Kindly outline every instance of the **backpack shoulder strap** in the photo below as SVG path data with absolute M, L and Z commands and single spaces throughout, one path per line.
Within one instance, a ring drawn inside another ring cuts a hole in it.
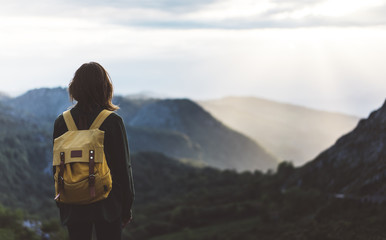
M 69 131 L 76 131 L 78 130 L 76 125 L 71 114 L 70 110 L 68 110 L 64 112 L 63 115 L 65 122 Z
M 105 109 L 101 111 L 94 121 L 90 127 L 90 129 L 97 129 L 101 126 L 104 121 L 112 112 L 113 111 L 105 110 Z

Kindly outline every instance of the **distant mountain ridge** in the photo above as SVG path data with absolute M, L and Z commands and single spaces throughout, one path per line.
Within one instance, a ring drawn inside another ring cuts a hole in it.
M 149 91 L 142 91 L 138 93 L 125 95 L 124 97 L 128 99 L 138 100 L 155 99 L 162 99 L 171 98 L 165 95 Z
M 232 168 L 240 170 L 245 170 L 257 168 L 262 169 L 274 168 L 277 162 L 273 156 L 269 154 L 266 150 L 260 147 L 250 139 L 226 127 L 195 103 L 187 99 L 175 99 L 171 100 L 163 100 L 154 102 L 143 107 L 128 124 L 134 127 L 145 127 L 151 129 L 157 129 L 166 130 L 183 133 L 191 139 L 192 143 L 196 143 L 196 151 L 201 150 L 202 155 L 202 159 L 209 163 L 209 165 L 216 166 L 222 165 L 226 168 Z
M 43 88 L 31 90 L 26 92 L 26 93 L 14 98 L 9 98 L 6 102 L 15 109 L 22 113 L 25 117 L 31 117 L 38 116 L 41 120 L 41 118 L 46 119 L 46 118 L 53 119 L 55 118 L 70 106 L 71 106 L 68 95 L 67 91 L 62 88 L 59 87 L 55 88 Z
M 334 145 L 317 156 L 314 160 L 297 170 L 297 173 L 288 181 L 288 185 L 295 184 L 305 187 L 316 187 L 331 193 L 339 193 L 354 196 L 385 196 L 386 192 L 386 100 L 381 108 L 371 113 L 369 117 L 360 121 L 354 130 L 338 139 Z
M 227 97 L 225 98 L 198 102 L 202 107 L 212 114 L 226 125 L 252 138 L 260 145 L 268 149 L 282 160 L 291 161 L 296 165 L 301 165 L 317 156 L 322 151 L 333 144 L 337 138 L 353 129 L 359 120 L 359 118 L 342 114 L 316 110 L 299 106 L 252 97 Z
M 277 159 L 250 139 L 224 126 L 216 120 L 195 103 L 187 99 L 183 100 L 173 99 L 166 100 L 152 99 L 128 99 L 117 95 L 112 101 L 120 106 L 118 113 L 123 117 L 127 130 L 131 151 L 157 151 L 173 157 L 219 168 L 233 168 L 239 170 L 259 169 L 263 170 L 276 168 Z M 3 102 L 12 108 L 13 116 L 41 125 L 51 133 L 54 119 L 72 104 L 69 100 L 67 90 L 63 88 L 44 88 L 32 90 L 15 98 L 8 99 Z M 170 121 L 179 121 L 178 124 L 170 125 L 164 123 L 156 125 L 163 119 Z
M 0 92 L 0 101 L 3 100 L 10 98 L 10 96 L 3 92 Z

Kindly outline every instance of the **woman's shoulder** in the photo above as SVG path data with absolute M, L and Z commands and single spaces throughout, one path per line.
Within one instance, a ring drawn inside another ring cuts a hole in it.
M 54 131 L 53 135 L 55 139 L 67 131 L 67 127 L 64 120 L 63 115 L 64 114 L 60 114 L 56 119 L 54 123 Z
M 122 117 L 116 112 L 114 111 L 112 111 L 109 116 L 108 116 L 106 120 L 109 119 L 111 119 L 113 121 L 123 121 Z
M 55 127 L 56 126 L 62 123 L 64 123 L 64 120 L 63 113 L 59 115 L 58 115 L 54 122 Z
M 63 112 L 61 113 L 56 117 L 55 121 L 55 125 L 58 124 L 66 122 L 64 121 L 64 117 L 63 116 L 64 112 Z M 73 114 L 74 110 L 73 106 L 72 108 L 67 109 L 65 112 L 67 111 L 71 111 L 71 114 Z
M 107 126 L 116 125 L 123 125 L 123 120 L 121 116 L 117 113 L 114 110 L 105 120 L 101 127 L 104 125 L 109 125 Z

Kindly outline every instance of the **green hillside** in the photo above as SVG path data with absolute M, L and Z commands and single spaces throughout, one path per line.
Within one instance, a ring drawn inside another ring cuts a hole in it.
M 13 208 L 19 207 L 24 209 L 28 209 L 28 213 L 37 214 L 44 216 L 52 216 L 51 209 L 55 204 L 46 197 L 54 194 L 49 184 L 53 181 L 50 174 L 51 170 L 49 163 L 51 156 L 49 149 L 51 149 L 51 137 L 49 133 L 41 129 L 37 125 L 29 123 L 23 120 L 19 120 L 6 114 L 0 115 L 0 125 L 2 126 L 0 132 L 0 193 L 0 203 Z M 0 105 L 0 109 L 5 107 Z
M 336 199 L 317 189 L 305 189 L 294 187 L 282 190 L 283 183 L 298 170 L 290 164 L 285 162 L 280 164 L 276 174 L 268 173 L 264 174 L 258 171 L 239 173 L 233 171 L 208 168 L 198 168 L 192 167 L 158 153 L 144 153 L 133 154 L 133 170 L 137 196 L 134 207 L 134 220 L 124 231 L 124 239 L 193 239 L 198 240 L 221 239 L 276 239 L 367 239 L 371 236 L 375 239 L 384 239 L 386 232 L 383 226 L 386 217 L 386 204 L 371 204 L 348 199 Z M 5 209 L 0 212 L 0 221 L 6 222 L 10 219 L 15 219 L 13 224 L 1 224 L 0 233 L 11 237 L 7 239 L 36 239 L 36 235 L 48 234 L 53 239 L 65 239 L 66 233 L 57 220 L 57 209 L 50 209 L 53 217 L 48 218 L 38 213 L 33 217 L 28 213 L 30 209 L 24 205 L 23 213 Z M 23 227 L 23 221 L 32 219 L 40 223 L 38 231 Z M 15 233 L 20 233 L 21 228 L 30 238 L 19 238 Z M 47 187 L 51 187 L 51 183 L 47 182 Z M 45 210 L 45 206 L 40 206 L 41 210 Z
M 236 240 L 243 239 L 324 239 L 369 239 L 369 235 L 375 239 L 384 239 L 386 232 L 383 226 L 386 210 L 386 204 L 373 204 L 350 199 L 338 199 L 327 193 L 315 188 L 306 188 L 292 187 L 284 190 L 283 186 L 289 177 L 299 171 L 286 161 L 280 164 L 275 174 L 271 173 L 264 174 L 258 171 L 252 172 L 237 173 L 232 171 L 207 168 L 200 169 L 184 166 L 162 156 L 150 153 L 144 153 L 135 157 L 134 166 L 141 172 L 147 172 L 151 169 L 159 169 L 158 173 L 150 178 L 148 184 L 140 186 L 148 193 L 149 189 L 152 193 L 137 201 L 135 207 L 135 218 L 125 235 L 127 239 L 154 239 L 158 240 L 191 239 L 205 240 L 214 239 Z M 138 165 L 144 161 L 148 162 L 145 168 Z M 141 177 L 137 176 L 137 182 L 141 182 Z M 170 176 L 170 169 L 174 174 Z

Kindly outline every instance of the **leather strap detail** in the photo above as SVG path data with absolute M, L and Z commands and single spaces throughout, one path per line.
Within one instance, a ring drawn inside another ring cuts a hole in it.
M 91 126 L 90 125 L 90 129 L 97 129 L 101 126 L 104 121 L 112 112 L 113 111 L 109 111 L 105 109 L 103 110 L 102 110 L 93 122 Z
M 71 151 L 71 158 L 81 158 L 82 156 L 82 150 L 75 150 Z
M 58 176 L 58 194 L 55 198 L 55 200 L 61 199 L 60 198 L 60 196 L 63 191 L 64 193 L 64 179 L 63 179 L 65 159 L 65 154 L 64 152 L 60 152 L 60 164 Z
M 71 114 L 70 110 L 66 110 L 68 111 L 63 112 L 63 116 L 66 124 L 69 131 L 74 131 L 78 130 L 76 125 Z
M 95 196 L 95 180 L 94 169 L 95 163 L 94 159 L 95 157 L 95 152 L 94 150 L 90 150 L 89 153 L 89 183 L 90 195 L 93 199 Z

